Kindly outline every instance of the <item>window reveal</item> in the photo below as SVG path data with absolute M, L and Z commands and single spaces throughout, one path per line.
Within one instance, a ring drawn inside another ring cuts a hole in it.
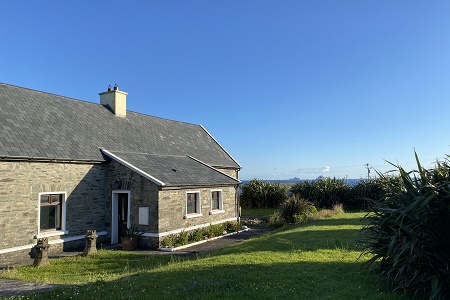
M 220 191 L 214 191 L 211 193 L 212 197 L 211 209 L 213 210 L 217 210 L 221 209 L 220 204 Z
M 186 209 L 187 214 L 193 214 L 198 213 L 198 193 L 187 193 L 186 203 L 187 211 Z
M 40 230 L 60 230 L 61 228 L 62 210 L 63 194 L 41 194 L 40 197 Z

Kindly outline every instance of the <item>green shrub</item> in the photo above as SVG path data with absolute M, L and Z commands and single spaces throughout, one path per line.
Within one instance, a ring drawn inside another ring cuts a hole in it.
M 174 247 L 176 242 L 176 235 L 172 234 L 165 237 L 161 240 L 160 245 L 162 247 Z
M 188 233 L 183 230 L 183 231 L 178 234 L 176 239 L 175 246 L 180 246 L 185 245 L 189 243 L 188 237 Z
M 280 206 L 281 212 L 281 216 L 285 221 L 287 223 L 296 224 L 305 222 L 312 218 L 317 212 L 316 207 L 310 202 L 296 195 L 292 195 L 283 202 Z
M 328 178 L 324 178 L 319 180 L 313 181 L 304 181 L 296 183 L 290 190 L 294 194 L 311 202 L 318 208 L 332 208 L 334 204 L 339 203 L 345 204 L 347 201 L 348 203 L 351 196 L 351 187 L 345 183 L 344 179 Z
M 400 176 L 384 176 L 380 174 L 380 176 L 376 178 L 368 179 L 364 180 L 360 180 L 355 186 L 351 187 L 351 191 L 350 196 L 345 203 L 346 209 L 369 209 L 372 202 L 372 200 L 381 201 L 390 198 L 393 191 L 393 187 L 397 187 L 397 191 L 401 186 L 401 180 Z
M 241 226 L 240 222 L 234 221 L 236 222 L 226 222 L 225 225 L 225 230 L 228 232 L 239 232 L 237 231 L 241 230 Z
M 217 225 L 210 224 L 207 229 L 207 234 L 209 238 L 210 238 L 222 235 L 222 234 L 224 230 L 224 225 L 222 224 L 215 224 Z
M 279 227 L 283 225 L 284 224 L 284 220 L 281 215 L 281 212 L 278 210 L 276 210 L 276 211 L 268 216 L 268 223 L 269 225 Z
M 365 248 L 365 252 L 373 256 L 369 262 L 370 269 L 377 271 L 382 278 L 386 278 L 392 285 L 396 289 L 402 290 L 409 295 L 424 295 L 431 299 L 446 299 L 450 293 L 450 167 L 447 160 L 442 163 L 438 162 L 435 169 L 428 170 L 422 167 L 416 153 L 417 171 L 407 173 L 401 166 L 397 166 L 401 177 L 401 186 L 391 185 L 385 198 L 374 202 L 371 213 L 367 215 L 368 224 L 362 229 L 366 236 L 360 241 Z
M 278 206 L 286 197 L 286 188 L 278 183 L 267 182 L 257 179 L 252 179 L 250 182 L 242 186 L 242 192 L 240 198 L 241 206 L 244 208 L 274 208 Z
M 190 242 L 196 242 L 200 241 L 204 239 L 205 233 L 203 229 L 198 229 L 190 232 L 189 239 Z

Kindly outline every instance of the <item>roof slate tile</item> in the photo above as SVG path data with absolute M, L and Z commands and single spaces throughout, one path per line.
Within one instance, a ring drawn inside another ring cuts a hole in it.
M 104 157 L 99 149 L 101 147 L 115 151 L 145 153 L 175 156 L 190 155 L 212 166 L 228 168 L 241 168 L 238 163 L 199 125 L 169 120 L 129 111 L 125 118 L 117 117 L 108 109 L 99 104 L 92 103 L 61 96 L 0 83 L 0 137 L 2 141 L 0 148 L 0 155 L 23 156 L 29 156 L 29 144 L 37 150 L 33 152 L 44 158 L 78 159 L 96 161 L 105 161 Z M 18 151 L 11 152 L 12 143 L 17 143 Z

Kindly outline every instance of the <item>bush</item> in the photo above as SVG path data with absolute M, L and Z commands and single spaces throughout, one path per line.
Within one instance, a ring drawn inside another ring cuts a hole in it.
M 281 212 L 278 210 L 276 210 L 276 211 L 268 216 L 268 224 L 272 226 L 281 227 L 283 224 L 284 226 L 284 220 L 281 216 Z
M 351 191 L 350 196 L 345 203 L 347 209 L 369 209 L 373 199 L 374 200 L 379 201 L 383 201 L 389 198 L 393 191 L 392 187 L 397 187 L 397 189 L 401 187 L 401 180 L 400 176 L 384 176 L 380 174 L 379 178 L 371 179 L 361 180 L 355 185 L 351 187 Z
M 276 208 L 286 197 L 286 188 L 278 183 L 267 182 L 257 179 L 252 179 L 250 182 L 242 186 L 242 192 L 240 198 L 241 206 L 244 208 Z
M 447 160 L 443 163 L 438 162 L 435 169 L 426 170 L 422 167 L 416 153 L 417 171 L 407 173 L 401 166 L 397 166 L 401 177 L 401 186 L 392 185 L 388 187 L 387 197 L 374 202 L 371 213 L 367 217 L 368 223 L 363 230 L 365 237 L 360 241 L 365 248 L 365 252 L 373 256 L 368 263 L 371 269 L 377 271 L 382 278 L 387 278 L 394 288 L 402 290 L 407 294 L 418 295 L 424 295 L 432 299 L 444 299 L 450 295 L 450 261 L 449 256 L 450 250 L 450 167 Z
M 189 240 L 191 242 L 196 242 L 200 241 L 204 239 L 205 233 L 203 229 L 198 229 L 191 232 L 190 231 Z
M 241 230 L 241 226 L 240 222 L 226 222 L 225 225 L 225 230 L 228 232 L 239 232 L 237 231 Z
M 281 216 L 285 221 L 287 223 L 296 224 L 305 222 L 312 218 L 317 212 L 316 207 L 310 202 L 293 194 L 280 205 L 281 212 Z
M 349 200 L 351 188 L 348 184 L 345 183 L 344 179 L 328 178 L 318 180 L 314 181 L 305 181 L 297 183 L 290 189 L 292 193 L 311 202 L 318 208 L 331 208 L 337 203 L 342 203 L 345 205 Z
M 216 225 L 210 224 L 207 229 L 207 234 L 209 238 L 210 238 L 222 235 L 224 231 L 224 225 L 222 224 L 218 224 Z
M 321 219 L 330 218 L 337 215 L 342 214 L 345 212 L 342 204 L 335 204 L 332 209 L 325 209 L 318 211 L 316 216 L 314 216 L 318 219 Z

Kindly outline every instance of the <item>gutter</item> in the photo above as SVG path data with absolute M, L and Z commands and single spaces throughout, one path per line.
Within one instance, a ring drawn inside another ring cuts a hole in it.
M 59 158 L 34 157 L 20 156 L 6 156 L 2 155 L 1 157 L 0 155 L 0 160 L 7 161 L 18 161 L 39 162 L 55 162 L 76 163 L 102 163 L 106 162 L 105 160 L 101 160 L 81 159 Z

